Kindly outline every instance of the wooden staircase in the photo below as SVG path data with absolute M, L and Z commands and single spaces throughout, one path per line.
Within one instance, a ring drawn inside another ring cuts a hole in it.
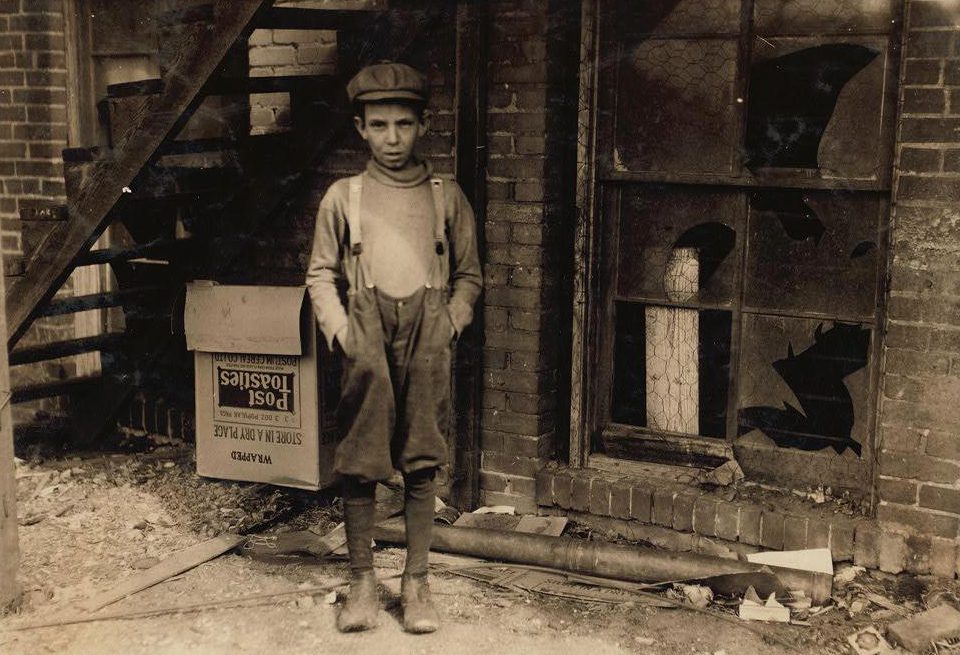
M 160 23 L 161 77 L 111 86 L 97 108 L 110 140 L 104 145 L 63 151 L 68 204 L 62 207 L 42 207 L 21 213 L 24 259 L 7 263 L 7 310 L 11 367 L 87 352 L 101 352 L 102 374 L 26 385 L 13 390 L 13 403 L 64 395 L 71 397 L 73 437 L 78 443 L 90 443 L 111 423 L 136 389 L 167 379 L 190 379 L 192 365 L 177 329 L 184 282 L 202 278 L 242 283 L 247 272 L 244 260 L 256 243 L 256 231 L 297 192 L 309 176 L 304 176 L 352 122 L 344 91 L 345 81 L 361 66 L 380 59 L 401 59 L 450 9 L 449 2 L 397 2 L 388 9 L 298 9 L 273 6 L 273 0 L 220 0 L 167 14 Z M 337 30 L 338 74 L 325 76 L 250 77 L 246 39 L 256 29 Z M 123 324 L 98 335 L 26 347 L 16 345 L 36 318 L 113 307 L 122 309 Z M 247 115 L 237 112 L 252 93 L 290 92 L 294 127 L 287 133 L 251 137 Z M 95 294 L 52 299 L 75 268 L 108 264 L 116 277 L 117 288 Z M 92 249 L 102 233 L 111 225 L 111 248 Z M 192 389 L 181 389 L 182 401 L 191 403 Z M 221 115 L 210 115 L 210 105 L 221 108 Z

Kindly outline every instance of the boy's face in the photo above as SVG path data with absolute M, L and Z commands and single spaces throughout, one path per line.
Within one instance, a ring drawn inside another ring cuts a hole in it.
M 409 105 L 388 103 L 380 104 L 364 104 L 364 121 L 359 116 L 355 117 L 355 125 L 360 135 L 369 145 L 373 158 L 384 167 L 394 170 L 404 169 L 411 161 L 418 139 L 424 135 L 427 129 L 426 120 L 421 118 L 417 111 Z

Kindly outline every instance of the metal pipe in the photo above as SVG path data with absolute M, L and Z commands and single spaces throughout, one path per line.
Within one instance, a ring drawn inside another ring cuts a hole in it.
M 639 582 L 662 582 L 676 580 L 702 580 L 710 586 L 710 579 L 725 576 L 717 584 L 731 583 L 729 576 L 773 572 L 782 589 L 757 590 L 761 593 L 786 589 L 801 590 L 816 604 L 822 604 L 830 597 L 832 590 L 832 575 L 770 566 L 691 553 L 682 553 L 569 538 L 484 529 L 433 525 L 432 550 L 494 560 L 542 566 L 607 578 Z M 378 525 L 374 533 L 377 540 L 395 543 L 405 543 L 403 521 L 391 520 Z

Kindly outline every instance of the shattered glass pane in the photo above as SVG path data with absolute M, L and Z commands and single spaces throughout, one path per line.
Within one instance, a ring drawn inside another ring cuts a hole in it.
M 877 194 L 794 190 L 762 190 L 751 193 L 747 262 L 744 297 L 745 304 L 752 308 L 819 313 L 851 320 L 873 321 L 875 312 L 880 254 L 880 224 L 883 213 L 883 201 Z
M 893 0 L 756 0 L 754 8 L 754 21 L 755 31 L 763 35 L 809 33 L 840 33 L 870 31 L 889 31 L 893 15 Z
M 771 39 L 757 38 L 750 74 L 750 84 L 745 141 L 746 153 L 745 166 L 752 171 L 769 168 L 819 169 L 823 178 L 876 178 L 880 174 L 881 124 L 884 94 L 884 76 L 887 63 L 885 39 L 866 38 L 853 42 L 829 42 L 808 38 L 789 38 Z
M 867 412 L 870 380 L 868 362 L 872 331 L 858 324 L 747 314 L 744 318 L 741 353 L 738 412 L 738 436 L 747 443 L 760 445 L 773 443 L 781 447 L 813 451 L 826 450 L 848 457 L 861 456 L 868 428 Z
M 721 191 L 692 187 L 666 186 L 630 186 L 622 191 L 618 255 L 617 294 L 624 297 L 691 302 L 732 303 L 735 295 L 737 235 L 743 211 L 740 193 L 734 190 Z M 689 291 L 680 298 L 671 287 L 670 275 L 683 270 L 677 268 L 678 249 L 695 248 L 696 269 L 694 277 L 685 288 Z
M 667 39 L 649 39 L 625 48 L 619 66 L 616 113 L 616 129 L 613 157 L 615 169 L 626 171 L 704 172 L 730 173 L 735 163 L 738 106 L 735 99 L 737 46 L 736 40 L 705 39 L 699 40 Z
M 612 417 L 617 422 L 660 430 L 721 438 L 725 436 L 730 357 L 731 313 L 725 311 L 681 309 L 622 302 L 616 305 L 616 333 Z M 658 329 L 653 323 L 666 321 L 670 322 L 669 329 Z
M 668 35 L 694 34 L 708 34 L 713 35 L 738 33 L 740 26 L 740 0 L 647 0 L 640 2 L 633 0 L 620 0 L 613 2 L 605 3 L 604 9 L 616 18 L 613 23 L 627 40 L 633 35 L 647 34 Z

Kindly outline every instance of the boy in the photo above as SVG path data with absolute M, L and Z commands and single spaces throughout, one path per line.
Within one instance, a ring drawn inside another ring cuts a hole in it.
M 364 174 L 334 182 L 321 202 L 306 280 L 317 319 L 329 347 L 341 351 L 344 368 L 338 416 L 341 436 L 333 464 L 341 479 L 351 576 L 349 594 L 336 622 L 343 632 L 371 629 L 376 625 L 378 602 L 372 555 L 376 482 L 388 479 L 396 468 L 404 475 L 407 554 L 401 586 L 404 630 L 415 633 L 433 632 L 439 625 L 427 582 L 428 553 L 432 534 L 436 468 L 445 462 L 452 342 L 472 319 L 472 308 L 482 286 L 472 208 L 456 183 L 434 177 L 429 163 L 417 158 L 416 143 L 426 132 L 427 81 L 421 73 L 404 64 L 388 63 L 365 67 L 348 83 L 347 92 L 354 107 L 356 128 L 372 153 Z

